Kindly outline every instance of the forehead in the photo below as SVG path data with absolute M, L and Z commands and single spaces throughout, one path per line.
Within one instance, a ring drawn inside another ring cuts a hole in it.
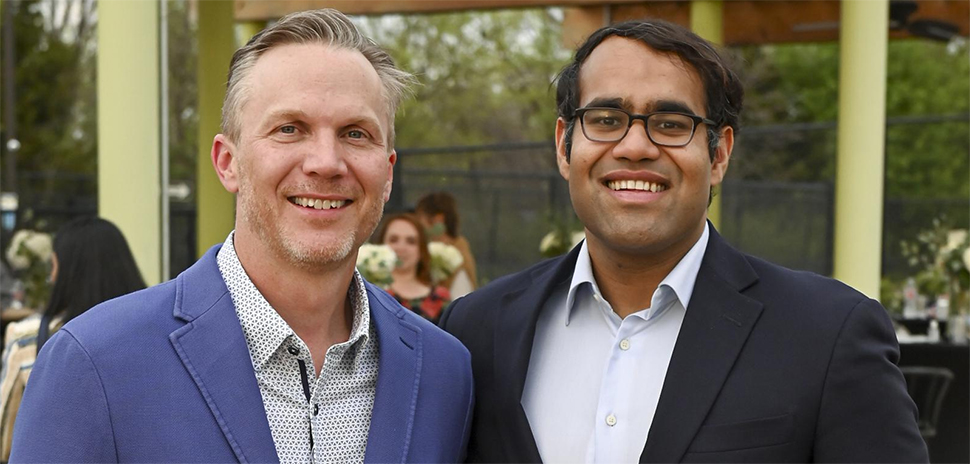
M 285 44 L 269 49 L 258 58 L 249 75 L 249 94 L 243 110 L 244 117 L 258 120 L 260 116 L 277 111 L 301 112 L 313 116 L 353 115 L 359 117 L 378 117 L 384 114 L 385 105 L 380 78 L 374 68 L 359 51 L 315 43 L 311 44 Z
M 393 233 L 399 235 L 417 235 L 418 231 L 416 227 L 408 221 L 403 219 L 393 219 L 388 225 L 388 234 Z
M 651 111 L 657 103 L 667 101 L 681 102 L 697 114 L 704 114 L 705 93 L 702 81 L 694 68 L 674 54 L 659 52 L 638 40 L 614 36 L 606 39 L 594 49 L 582 66 L 579 75 L 580 106 L 586 106 L 589 102 L 599 99 L 621 99 L 630 111 Z

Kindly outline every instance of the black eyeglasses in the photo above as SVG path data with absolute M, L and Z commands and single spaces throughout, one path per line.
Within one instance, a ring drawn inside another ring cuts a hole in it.
M 680 147 L 688 145 L 694 136 L 697 125 L 702 123 L 715 127 L 717 123 L 711 120 L 695 115 L 677 112 L 657 112 L 646 114 L 634 114 L 618 108 L 594 107 L 586 107 L 575 110 L 574 117 L 579 117 L 583 133 L 588 140 L 600 142 L 618 142 L 624 138 L 635 120 L 643 120 L 648 138 L 656 145 L 668 147 Z

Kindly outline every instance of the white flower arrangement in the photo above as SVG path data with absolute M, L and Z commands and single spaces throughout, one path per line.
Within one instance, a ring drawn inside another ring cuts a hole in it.
M 430 269 L 432 281 L 436 284 L 450 278 L 459 268 L 463 264 L 464 259 L 461 253 L 456 247 L 441 242 L 433 241 L 428 244 L 428 250 L 431 257 L 431 269 Z
M 36 260 L 45 263 L 50 261 L 52 253 L 52 241 L 49 234 L 38 232 L 31 230 L 22 229 L 14 234 L 7 252 L 7 259 L 12 268 L 16 270 L 22 270 L 27 268 Z
M 392 272 L 398 264 L 398 258 L 394 251 L 387 245 L 369 244 L 364 244 L 359 248 L 356 264 L 358 270 L 364 279 L 372 283 L 386 288 L 392 282 Z
M 50 273 L 50 264 L 53 253 L 51 235 L 31 230 L 20 230 L 14 234 L 9 247 L 5 253 L 9 264 L 19 275 L 24 284 L 24 296 L 26 305 L 31 308 L 40 308 L 47 299 L 49 288 L 47 280 Z

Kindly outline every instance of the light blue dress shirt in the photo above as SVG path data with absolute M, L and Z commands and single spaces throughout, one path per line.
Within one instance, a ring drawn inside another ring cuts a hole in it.
M 582 245 L 571 282 L 556 289 L 546 303 L 539 316 L 522 402 L 543 461 L 557 463 L 585 462 L 590 463 L 633 463 L 638 461 L 644 447 L 657 406 L 669 362 L 686 312 L 709 237 L 709 229 L 705 227 L 701 237 L 660 284 L 652 296 L 651 306 L 621 319 L 603 297 L 594 277 L 586 241 Z

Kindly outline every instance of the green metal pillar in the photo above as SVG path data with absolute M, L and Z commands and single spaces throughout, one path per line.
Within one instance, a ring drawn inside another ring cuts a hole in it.
M 692 30 L 701 37 L 717 45 L 722 45 L 724 41 L 723 28 L 723 2 L 719 0 L 692 0 L 690 7 L 690 25 Z M 716 227 L 720 227 L 721 213 L 721 195 L 715 195 L 708 209 L 708 218 Z
M 884 182 L 885 123 L 889 1 L 885 0 L 843 0 L 841 6 L 839 87 L 839 104 L 835 198 L 835 239 L 834 276 L 873 298 L 878 298 L 880 288 Z
M 117 225 L 125 235 L 144 279 L 150 285 L 160 282 L 162 266 L 161 223 L 161 201 L 160 64 L 160 19 L 158 2 L 141 1 L 105 1 L 98 4 L 97 104 L 98 118 L 98 192 L 99 214 Z
M 235 49 L 233 1 L 224 0 L 198 1 L 198 64 L 199 124 L 197 174 L 197 253 L 200 257 L 210 247 L 225 240 L 229 232 L 233 229 L 235 208 L 234 196 L 223 188 L 213 168 L 210 153 L 214 136 L 220 132 L 221 109 L 225 92 L 229 62 Z

